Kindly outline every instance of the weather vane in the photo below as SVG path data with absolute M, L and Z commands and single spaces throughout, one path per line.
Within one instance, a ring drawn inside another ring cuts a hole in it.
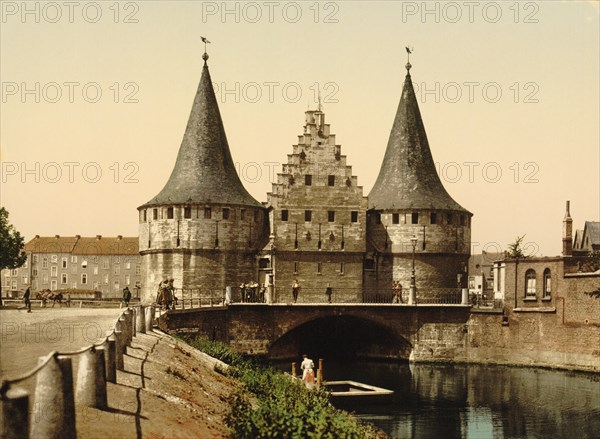
M 410 63 L 410 54 L 413 52 L 414 48 L 412 47 L 407 46 L 405 47 L 407 54 L 407 61 L 406 68 L 409 75 L 410 68 L 412 67 Z
M 407 54 L 407 62 L 410 63 L 410 54 L 413 52 L 414 48 L 407 46 L 405 47 Z
M 208 58 L 207 50 L 206 46 L 207 42 L 208 44 L 212 43 L 206 38 L 202 36 L 201 37 L 202 42 L 204 42 L 204 46 L 205 50 L 204 51 L 203 58 L 206 65 L 206 62 Z

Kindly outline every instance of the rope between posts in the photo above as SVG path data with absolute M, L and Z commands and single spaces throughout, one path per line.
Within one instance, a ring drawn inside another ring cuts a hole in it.
M 84 353 L 90 350 L 94 350 L 107 342 L 109 337 L 116 333 L 116 324 L 127 310 L 125 310 L 118 317 L 110 333 L 104 338 L 102 342 L 91 345 L 76 351 L 68 352 L 63 352 L 53 351 L 39 364 L 28 372 L 16 377 L 2 380 L 0 387 L 0 395 L 4 395 L 11 385 L 21 382 L 30 378 L 37 374 L 41 369 L 47 365 L 50 360 L 59 356 L 72 356 Z
M 0 386 L 0 393 L 4 394 L 11 384 L 14 384 L 23 381 L 32 377 L 44 367 L 52 359 L 60 355 L 57 351 L 53 351 L 39 364 L 34 368 L 28 372 L 14 378 L 2 380 L 2 384 Z

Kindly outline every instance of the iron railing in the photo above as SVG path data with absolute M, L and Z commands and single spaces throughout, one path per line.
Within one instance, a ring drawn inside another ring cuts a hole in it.
M 301 287 L 295 302 L 291 287 L 285 289 L 279 288 L 273 294 L 270 289 L 259 287 L 231 288 L 229 295 L 226 291 L 212 290 L 201 288 L 176 288 L 171 303 L 160 303 L 162 310 L 175 309 L 182 310 L 194 308 L 221 306 L 231 303 L 259 303 L 338 304 L 408 304 L 408 288 L 402 291 L 365 289 L 361 288 L 336 288 L 331 290 L 331 294 L 327 294 L 327 288 L 315 288 Z M 460 289 L 454 288 L 429 288 L 416 290 L 416 304 L 455 305 L 461 304 L 462 294 Z

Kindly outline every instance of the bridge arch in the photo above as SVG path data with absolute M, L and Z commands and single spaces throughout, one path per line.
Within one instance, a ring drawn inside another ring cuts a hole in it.
M 349 315 L 331 315 L 314 318 L 303 322 L 288 330 L 273 341 L 268 348 L 268 358 L 275 360 L 284 360 L 297 358 L 304 353 L 310 354 L 314 358 L 364 358 L 375 359 L 408 360 L 412 349 L 411 343 L 393 329 L 371 319 Z

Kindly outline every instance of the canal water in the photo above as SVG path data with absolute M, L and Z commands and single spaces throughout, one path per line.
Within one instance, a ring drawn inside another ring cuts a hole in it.
M 395 394 L 388 403 L 363 404 L 344 408 L 379 427 L 393 438 L 422 438 L 426 439 L 467 438 L 471 439 L 502 438 L 566 438 L 571 439 L 600 438 L 600 375 L 540 369 L 476 365 L 440 365 L 369 362 L 334 361 L 324 363 L 325 380 L 353 380 L 393 390 Z

